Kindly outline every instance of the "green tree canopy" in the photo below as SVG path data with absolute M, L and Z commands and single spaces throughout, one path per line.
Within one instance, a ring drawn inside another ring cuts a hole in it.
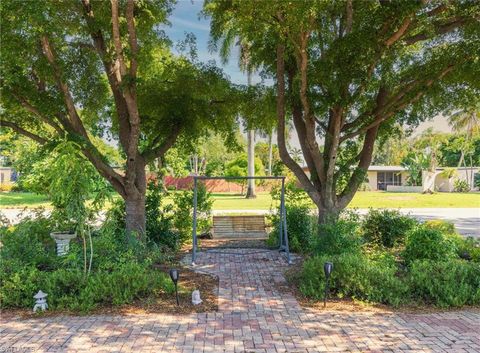
M 294 173 L 306 191 L 318 207 L 321 221 L 336 215 L 349 204 L 362 181 L 371 162 L 375 141 L 384 134 L 389 134 L 396 123 L 413 126 L 440 113 L 471 105 L 472 101 L 478 101 L 480 89 L 480 2 L 468 0 L 451 2 L 443 1 L 325 1 L 321 0 L 305 1 L 210 0 L 205 2 L 204 13 L 211 17 L 211 34 L 213 45 L 223 50 L 235 35 L 250 43 L 251 64 L 263 68 L 265 74 L 275 79 L 277 91 L 277 118 L 278 144 L 281 158 Z M 292 117 L 309 174 L 293 159 L 286 146 L 285 127 L 287 115 Z M 340 158 L 343 149 L 348 149 L 352 158 Z M 337 181 L 341 181 L 342 187 L 337 187 Z
M 170 53 L 168 41 L 160 29 L 166 22 L 174 4 L 168 0 L 144 1 L 94 1 L 87 0 L 45 1 L 25 1 L 5 0 L 0 5 L 2 29 L 1 34 L 0 75 L 2 102 L 1 125 L 45 145 L 64 139 L 72 140 L 79 145 L 84 155 L 125 200 L 127 230 L 143 234 L 145 230 L 145 199 L 146 183 L 145 168 L 147 164 L 164 155 L 176 142 L 191 144 L 209 128 L 222 133 L 225 137 L 232 136 L 234 129 L 237 92 L 217 68 L 192 62 L 182 57 L 175 57 Z M 95 145 L 92 136 L 111 136 L 118 140 L 124 157 L 124 172 L 114 170 L 102 150 Z

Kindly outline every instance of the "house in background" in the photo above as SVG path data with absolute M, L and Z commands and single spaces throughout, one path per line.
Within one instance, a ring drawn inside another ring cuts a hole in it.
M 426 171 L 422 171 L 422 185 L 418 186 L 409 186 L 407 183 L 410 173 L 405 167 L 399 166 L 381 166 L 373 165 L 369 167 L 367 172 L 366 190 L 377 191 L 408 192 L 423 192 L 428 189 L 432 189 L 441 192 L 452 192 L 454 189 L 454 184 L 455 180 L 460 180 L 469 181 L 472 191 L 479 190 L 473 186 L 473 179 L 476 174 L 480 174 L 480 167 L 466 168 L 454 168 L 456 172 L 454 177 L 449 179 L 441 173 L 447 168 L 437 167 L 434 173 Z M 307 167 L 302 168 L 308 176 L 310 175 Z M 430 175 L 430 182 L 427 182 L 427 175 Z
M 17 179 L 17 174 L 13 168 L 9 167 L 0 167 L 0 184 L 9 184 L 16 181 Z
M 404 167 L 400 166 L 379 166 L 373 165 L 368 168 L 367 175 L 368 183 L 370 190 L 391 191 L 407 191 L 407 188 L 402 188 L 407 185 L 407 180 L 410 174 Z M 420 189 L 416 190 L 421 192 L 422 191 L 421 187 L 416 187 Z M 408 187 L 409 191 L 413 191 L 415 190 L 410 189 L 413 187 Z
M 474 185 L 473 181 L 476 175 L 480 173 L 480 167 L 473 167 L 448 168 L 449 169 L 455 169 L 455 175 L 450 179 L 444 175 L 443 171 L 447 168 L 441 167 L 437 167 L 434 173 L 426 171 L 423 171 L 422 176 L 422 184 L 425 190 L 432 187 L 432 182 L 434 191 L 447 192 L 452 192 L 454 189 L 454 185 L 456 180 L 461 180 L 466 181 L 469 183 L 472 190 L 479 190 Z M 430 178 L 430 181 L 426 180 Z

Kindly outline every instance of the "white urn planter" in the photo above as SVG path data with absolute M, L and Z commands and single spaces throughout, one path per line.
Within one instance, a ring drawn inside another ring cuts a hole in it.
M 69 250 L 69 244 L 72 239 L 76 237 L 76 233 L 72 232 L 53 232 L 49 235 L 56 241 L 57 256 L 62 256 L 67 254 Z

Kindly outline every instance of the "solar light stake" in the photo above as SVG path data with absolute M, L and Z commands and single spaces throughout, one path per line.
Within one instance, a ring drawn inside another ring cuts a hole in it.
M 330 276 L 333 269 L 333 263 L 329 262 L 326 262 L 324 265 L 324 271 L 326 279 L 325 289 L 324 298 L 324 309 L 326 306 L 326 302 L 328 293 Z
M 171 269 L 169 273 L 170 275 L 170 277 L 174 284 L 175 288 L 176 298 L 177 306 L 179 305 L 179 301 L 177 284 L 179 277 L 179 271 L 176 269 Z

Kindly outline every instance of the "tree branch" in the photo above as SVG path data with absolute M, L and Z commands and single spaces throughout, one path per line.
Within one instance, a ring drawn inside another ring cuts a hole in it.
M 71 122 L 77 133 L 78 133 L 88 140 L 88 135 L 84 126 L 79 116 L 77 111 L 71 94 L 68 85 L 62 80 L 62 71 L 56 60 L 53 47 L 52 47 L 48 38 L 45 34 L 41 37 L 41 41 L 43 52 L 47 60 L 52 67 L 54 72 L 54 76 L 56 80 L 58 88 L 59 88 L 63 95 L 65 104 L 67 108 L 68 113 Z
M 48 140 L 38 135 L 26 130 L 15 123 L 13 122 L 7 121 L 3 119 L 0 119 L 0 127 L 6 127 L 10 128 L 16 132 L 29 138 L 33 140 L 42 145 L 47 143 L 49 141 Z
M 461 18 L 455 18 L 448 22 L 440 25 L 440 24 L 435 25 L 434 35 L 439 35 L 448 33 L 462 26 L 468 22 L 468 18 L 463 17 Z M 416 43 L 420 41 L 428 40 L 434 38 L 429 34 L 431 33 L 424 32 L 405 38 L 404 40 L 407 45 L 411 45 Z M 478 19 L 478 15 L 476 18 Z
M 320 203 L 320 198 L 313 185 L 303 170 L 293 159 L 290 155 L 286 147 L 285 126 L 285 70 L 284 53 L 285 49 L 283 44 L 279 43 L 277 45 L 277 66 L 276 70 L 277 88 L 277 141 L 279 149 L 279 153 L 282 160 L 294 173 L 306 191 L 316 203 Z
M 176 141 L 182 130 L 180 126 L 174 126 L 170 134 L 164 140 L 160 145 L 156 146 L 160 139 L 160 135 L 156 137 L 153 141 L 150 149 L 148 149 L 141 154 L 147 163 L 151 162 L 155 158 L 163 157 L 166 152 L 173 146 Z
M 138 68 L 137 60 L 138 46 L 136 33 L 134 21 L 134 0 L 128 0 L 127 5 L 126 15 L 128 32 L 129 38 L 129 42 L 131 54 L 130 63 L 130 74 L 132 78 L 136 77 L 137 73 L 137 66 Z

